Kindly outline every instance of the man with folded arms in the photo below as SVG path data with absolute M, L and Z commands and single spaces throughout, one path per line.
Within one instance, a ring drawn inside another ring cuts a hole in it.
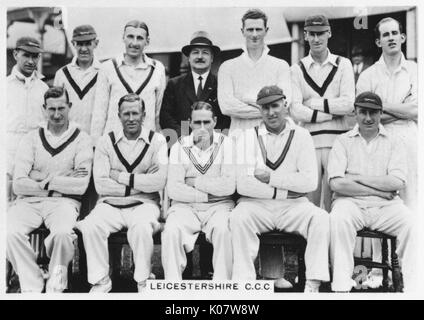
M 232 235 L 234 261 L 233 266 L 233 280 L 256 280 L 254 263 L 259 247 L 258 234 L 276 230 L 301 234 L 307 241 L 305 256 L 306 268 L 306 280 L 305 292 L 318 292 L 322 281 L 329 281 L 328 255 L 329 239 L 329 218 L 327 212 L 313 205 L 306 197 L 306 193 L 313 191 L 317 185 L 317 171 L 315 153 L 312 139 L 308 131 L 296 125 L 288 116 L 287 104 L 282 90 L 276 86 L 266 86 L 259 91 L 256 102 L 259 106 L 263 121 L 259 126 L 246 131 L 237 141 L 237 191 L 241 196 L 238 204 L 230 216 L 230 227 Z
M 397 252 L 401 260 L 405 291 L 412 291 L 416 281 L 413 276 L 414 256 L 418 253 L 413 251 L 416 242 L 415 237 L 413 216 L 398 195 L 399 191 L 405 187 L 407 174 L 407 162 L 403 143 L 399 143 L 398 138 L 390 135 L 380 123 L 383 109 L 383 104 L 379 96 L 371 92 L 364 92 L 355 99 L 355 112 L 357 124 L 352 130 L 336 138 L 335 142 L 329 156 L 328 170 L 330 187 L 334 192 L 334 200 L 330 217 L 331 242 L 330 251 L 333 274 L 332 291 L 349 292 L 353 285 L 352 275 L 354 267 L 354 260 L 353 255 L 357 231 L 366 228 L 383 232 L 396 237 L 398 242 Z
M 214 132 L 217 118 L 210 104 L 201 101 L 193 103 L 190 122 L 192 133 L 176 142 L 171 149 L 170 161 L 167 186 L 169 196 L 172 200 L 164 230 L 162 234 L 162 261 L 166 279 L 173 280 L 180 280 L 187 263 L 185 253 L 193 250 L 199 231 L 204 231 L 207 240 L 213 244 L 213 258 L 214 280 L 227 280 L 231 279 L 233 256 L 232 258 L 231 235 L 229 228 L 229 220 L 230 212 L 235 205 L 231 197 L 235 190 L 235 169 L 233 165 L 233 155 L 232 140 L 221 133 Z
M 44 287 L 44 280 L 40 269 L 36 261 L 36 256 L 28 240 L 28 235 L 43 224 L 49 229 L 50 233 L 45 240 L 46 252 L 50 258 L 49 269 L 49 277 L 46 287 L 46 292 L 61 292 L 67 288 L 67 268 L 74 255 L 74 247 L 73 242 L 76 238 L 73 228 L 76 222 L 80 206 L 80 198 L 87 188 L 91 172 L 93 153 L 90 137 L 77 127 L 75 123 L 69 122 L 68 118 L 71 106 L 68 94 L 63 87 L 52 87 L 44 95 L 45 102 L 44 107 L 48 122 L 40 128 L 30 132 L 21 140 L 15 160 L 15 168 L 13 180 L 13 186 L 17 199 L 9 210 L 7 216 L 7 257 L 19 277 L 22 292 L 42 292 Z
M 127 235 L 129 244 L 134 254 L 134 261 L 135 265 L 134 278 L 138 285 L 139 292 L 144 289 L 151 270 L 151 260 L 154 245 L 152 235 L 160 229 L 158 219 L 160 214 L 159 203 L 159 193 L 165 186 L 168 162 L 166 141 L 162 135 L 146 129 L 142 124 L 145 118 L 145 104 L 137 94 L 126 94 L 118 102 L 119 117 L 123 129 L 112 131 L 102 137 L 97 144 L 95 152 L 93 172 L 96 189 L 99 194 L 100 198 L 96 206 L 88 216 L 76 225 L 81 230 L 87 255 L 88 281 L 93 285 L 90 292 L 110 292 L 112 285 L 109 273 L 108 238 L 111 233 L 117 232 L 124 228 L 128 229 Z

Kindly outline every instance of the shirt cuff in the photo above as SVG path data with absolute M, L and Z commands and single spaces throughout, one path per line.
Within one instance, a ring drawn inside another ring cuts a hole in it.
M 200 191 L 205 192 L 204 189 L 205 189 L 204 187 L 204 183 L 201 181 L 204 179 L 200 179 L 203 177 L 198 177 L 194 178 L 194 187 L 195 189 Z
M 122 172 L 119 174 L 118 181 L 120 183 L 128 186 L 129 185 L 130 173 Z

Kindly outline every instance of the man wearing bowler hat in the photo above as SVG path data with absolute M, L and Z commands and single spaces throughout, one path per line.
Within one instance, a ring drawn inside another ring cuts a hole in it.
M 14 159 L 17 147 L 21 139 L 25 134 L 39 126 L 44 120 L 43 104 L 44 102 L 44 94 L 49 87 L 41 80 L 45 77 L 37 71 L 37 65 L 43 51 L 38 40 L 30 37 L 23 37 L 17 40 L 13 54 L 16 64 L 13 68 L 11 73 L 7 78 L 7 142 L 7 172 L 9 185 L 13 176 Z
M 332 210 L 330 214 L 330 226 L 331 236 L 330 253 L 333 273 L 332 284 L 332 291 L 349 292 L 355 284 L 352 279 L 352 275 L 354 268 L 354 260 L 353 255 L 357 231 L 366 228 L 383 232 L 397 238 L 397 253 L 401 260 L 405 291 L 413 291 L 417 281 L 414 277 L 416 236 L 414 229 L 414 217 L 399 196 L 399 191 L 403 189 L 407 183 L 407 159 L 404 145 L 398 142 L 398 138 L 391 135 L 380 123 L 383 112 L 383 103 L 379 96 L 371 92 L 363 92 L 355 100 L 355 115 L 357 124 L 352 130 L 337 137 L 329 155 L 328 168 L 329 185 L 334 192 Z
M 194 102 L 203 101 L 211 104 L 217 117 L 217 123 L 215 128 L 221 130 L 229 128 L 230 118 L 221 114 L 217 99 L 217 79 L 215 75 L 211 73 L 211 66 L 215 58 L 220 52 L 220 48 L 212 43 L 208 34 L 203 31 L 197 31 L 192 36 L 190 43 L 182 48 L 182 52 L 188 59 L 190 66 L 191 72 L 176 77 L 169 80 L 164 95 L 160 116 L 160 124 L 162 129 L 170 129 L 175 130 L 179 138 L 182 135 L 188 135 L 188 125 L 191 113 L 191 106 Z M 182 121 L 186 121 L 187 125 L 184 130 Z
M 355 96 L 355 86 L 352 65 L 349 59 L 331 53 L 328 48 L 328 41 L 331 37 L 331 29 L 328 19 L 323 15 L 314 15 L 306 18 L 304 29 L 305 40 L 309 43 L 310 51 L 308 55 L 292 66 L 292 77 L 293 99 L 290 111 L 292 117 L 296 120 L 301 122 L 305 128 L 309 130 L 313 138 L 316 152 L 318 171 L 318 188 L 309 196 L 315 205 L 324 207 L 328 212 L 330 208 L 331 193 L 326 180 L 328 154 L 337 135 L 345 132 L 350 128 L 345 115 L 353 113 L 353 104 Z
M 98 44 L 96 32 L 94 28 L 90 25 L 80 25 L 73 30 L 72 43 L 76 51 L 76 55 L 69 64 L 63 67 L 57 71 L 55 76 L 54 85 L 65 87 L 69 93 L 70 99 L 72 103 L 72 107 L 70 115 L 70 119 L 78 124 L 86 133 L 90 134 L 90 130 L 92 114 L 94 103 L 94 99 L 97 80 L 97 75 L 100 68 L 100 62 L 94 56 L 94 51 Z
M 241 196 L 237 205 L 230 215 L 230 229 L 232 234 L 233 254 L 233 263 L 232 280 L 256 280 L 254 261 L 259 251 L 259 234 L 274 230 L 297 233 L 304 237 L 307 241 L 305 254 L 306 272 L 305 292 L 318 293 L 321 281 L 329 281 L 328 251 L 329 241 L 329 217 L 327 212 L 313 205 L 306 197 L 306 193 L 316 189 L 317 181 L 317 171 L 313 141 L 308 131 L 296 125 L 289 117 L 285 94 L 282 89 L 276 86 L 265 86 L 258 93 L 256 102 L 259 106 L 263 121 L 259 126 L 243 131 L 237 142 L 237 191 Z

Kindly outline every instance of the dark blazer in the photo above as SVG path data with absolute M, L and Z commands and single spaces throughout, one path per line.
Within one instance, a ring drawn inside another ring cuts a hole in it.
M 160 125 L 162 129 L 170 128 L 176 130 L 179 136 L 181 136 L 181 121 L 188 121 L 191 115 L 191 105 L 198 100 L 195 93 L 193 77 L 190 70 L 187 74 L 181 75 L 170 79 L 165 90 L 160 113 Z M 230 117 L 223 115 L 219 107 L 217 97 L 217 77 L 210 72 L 206 80 L 200 101 L 208 102 L 214 109 L 217 119 L 216 129 L 228 129 L 230 125 Z

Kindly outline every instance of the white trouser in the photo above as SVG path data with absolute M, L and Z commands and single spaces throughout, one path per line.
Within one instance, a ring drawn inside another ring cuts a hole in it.
M 21 200 L 17 200 L 14 206 L 9 209 L 7 216 L 7 258 L 11 263 L 14 269 L 18 275 L 22 292 L 41 292 L 44 286 L 44 282 L 41 271 L 36 262 L 36 255 L 29 241 L 29 233 L 36 229 L 44 222 L 45 226 L 50 230 L 50 233 L 44 242 L 47 254 L 50 258 L 49 269 L 51 275 L 56 266 L 63 266 L 67 267 L 72 260 L 74 255 L 74 247 L 73 242 L 76 238 L 73 228 L 75 225 L 78 214 L 78 204 L 72 202 L 66 199 L 54 199 L 31 203 Z
M 275 200 L 262 200 L 242 198 L 230 216 L 230 228 L 232 236 L 233 250 L 233 280 L 256 280 L 254 261 L 257 256 L 260 243 L 258 235 L 275 229 L 291 233 L 298 233 L 308 241 L 305 254 L 306 276 L 307 280 L 314 280 L 329 281 L 328 251 L 329 247 L 329 216 L 327 212 L 315 206 L 304 197 L 297 199 L 281 201 Z
M 153 253 L 154 245 L 152 235 L 160 229 L 160 225 L 158 221 L 160 213 L 158 205 L 151 203 L 145 203 L 134 207 L 122 209 L 117 208 L 105 203 L 99 203 L 85 219 L 77 223 L 77 228 L 82 232 L 84 244 L 87 256 L 88 282 L 94 285 L 107 276 L 109 276 L 109 262 L 108 239 L 109 235 L 119 231 L 124 228 L 128 229 L 127 234 L 128 242 L 133 252 L 135 268 L 134 273 L 134 277 L 135 281 L 140 282 L 145 280 L 149 277 L 151 269 L 151 258 Z
M 413 216 L 407 207 L 401 202 L 397 202 L 381 207 L 362 209 L 350 199 L 338 199 L 334 201 L 330 217 L 331 239 L 330 252 L 333 274 L 332 291 L 349 291 L 352 287 L 352 276 L 354 268 L 354 261 L 353 254 L 357 232 L 365 227 L 383 232 L 397 237 L 397 253 L 401 261 L 405 290 L 412 288 L 413 282 L 414 257 L 417 253 L 414 249 L 416 246 L 416 232 L 413 231 L 414 225 Z
M 177 203 L 171 206 L 162 235 L 162 262 L 164 270 L 165 279 L 172 280 L 181 280 L 183 272 L 187 264 L 186 257 L 186 252 L 191 252 L 194 248 L 196 240 L 200 231 L 204 232 L 208 242 L 212 243 L 213 247 L 213 256 L 212 260 L 214 271 L 213 280 L 231 280 L 232 263 L 233 259 L 232 255 L 231 238 L 229 227 L 229 221 L 230 213 L 234 206 L 233 201 L 229 200 L 205 206 L 201 210 L 194 204 Z
M 318 186 L 316 190 L 307 195 L 311 202 L 318 207 L 322 207 L 325 210 L 330 211 L 331 205 L 331 195 L 332 193 L 328 183 L 328 175 L 327 170 L 328 158 L 331 148 L 324 147 L 315 149 L 318 169 Z

